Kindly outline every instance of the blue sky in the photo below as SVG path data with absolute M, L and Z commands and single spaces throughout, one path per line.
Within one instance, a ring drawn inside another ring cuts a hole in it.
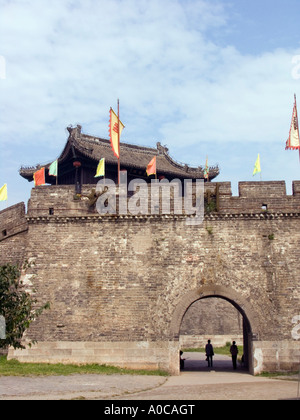
M 119 97 L 121 118 L 126 127 L 122 134 L 122 141 L 135 144 L 155 147 L 157 141 L 168 146 L 171 156 L 177 161 L 195 166 L 204 165 L 207 156 L 210 165 L 219 164 L 221 171 L 218 181 L 231 181 L 236 196 L 238 181 L 260 180 L 260 176 L 252 177 L 255 160 L 260 152 L 263 180 L 285 180 L 290 195 L 292 180 L 300 179 L 299 152 L 285 150 L 292 114 L 294 93 L 300 98 L 300 32 L 299 28 L 300 0 L 108 0 L 0 0 L 0 185 L 8 184 L 8 202 L 0 202 L 0 210 L 21 201 L 27 203 L 32 185 L 18 175 L 19 167 L 54 161 L 63 149 L 67 138 L 66 126 L 81 124 L 83 133 L 108 138 L 108 113 L 111 106 L 115 108 Z

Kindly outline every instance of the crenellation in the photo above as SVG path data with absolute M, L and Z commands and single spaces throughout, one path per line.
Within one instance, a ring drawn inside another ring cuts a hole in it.
M 239 196 L 242 197 L 258 199 L 259 198 L 264 198 L 268 197 L 269 198 L 273 197 L 278 198 L 286 195 L 286 186 L 285 181 L 258 181 L 254 182 L 239 182 Z
M 0 264 L 8 263 L 17 264 L 23 262 L 26 243 L 26 239 L 28 228 L 28 224 L 25 215 L 25 203 L 19 203 L 1 211 L 0 214 Z
M 229 182 L 219 183 L 204 183 L 204 195 L 207 196 L 207 190 L 214 198 L 218 187 L 218 208 L 214 208 L 211 213 L 226 214 L 267 214 L 272 213 L 289 214 L 300 213 L 300 183 L 293 181 L 293 196 L 286 195 L 286 187 L 284 181 L 272 181 L 268 182 L 239 182 L 239 196 L 232 196 L 231 185 Z M 86 185 L 82 186 L 82 197 L 76 197 L 73 186 L 64 185 L 62 186 L 47 186 L 37 187 L 32 190 L 32 194 L 29 201 L 27 218 L 40 217 L 46 217 L 49 221 L 51 218 L 65 216 L 70 218 L 79 217 L 95 217 L 97 214 L 96 206 L 89 206 L 89 202 L 87 197 L 95 186 L 93 185 Z M 164 211 L 160 200 L 159 215 L 168 214 L 179 216 L 174 209 L 174 196 L 171 188 L 170 200 L 171 198 L 170 210 Z M 152 210 L 151 205 L 151 186 L 149 186 L 147 201 L 147 215 L 157 216 Z M 116 193 L 116 213 L 120 218 L 132 215 L 128 209 L 126 214 L 119 214 L 119 195 Z M 104 217 L 109 217 L 113 215 L 109 213 L 101 216 Z M 182 207 L 184 215 L 184 201 L 182 198 Z M 126 199 L 128 205 L 131 196 Z M 143 214 L 139 214 L 142 219 Z M 139 197 L 143 198 L 142 193 Z
M 293 181 L 292 185 L 293 193 L 294 197 L 296 195 L 300 195 L 300 181 Z

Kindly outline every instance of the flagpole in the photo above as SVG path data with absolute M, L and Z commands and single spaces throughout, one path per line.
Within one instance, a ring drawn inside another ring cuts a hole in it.
M 118 163 L 118 186 L 120 186 L 120 127 L 119 110 L 119 98 L 118 101 L 118 148 L 119 152 Z

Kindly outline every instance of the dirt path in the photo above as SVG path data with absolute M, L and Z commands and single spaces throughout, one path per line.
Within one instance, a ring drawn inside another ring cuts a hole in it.
M 99 375 L 95 374 L 83 375 L 32 377 L 0 377 L 0 400 L 46 400 L 69 399 L 130 400 L 165 400 L 169 401 L 214 400 L 263 400 L 296 399 L 298 395 L 298 382 L 255 377 L 240 369 L 233 371 L 230 358 L 223 356 L 215 356 L 213 371 L 208 369 L 202 354 L 189 354 L 185 357 L 190 357 L 186 361 L 185 370 L 178 376 L 165 377 L 153 376 L 123 375 Z

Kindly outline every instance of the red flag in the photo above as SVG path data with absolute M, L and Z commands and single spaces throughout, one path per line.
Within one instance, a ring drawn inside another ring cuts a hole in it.
M 34 178 L 34 182 L 35 186 L 44 185 L 45 183 L 45 169 L 44 167 L 34 173 L 33 178 Z
M 150 162 L 147 167 L 146 171 L 148 176 L 155 174 L 156 174 L 156 155 Z

